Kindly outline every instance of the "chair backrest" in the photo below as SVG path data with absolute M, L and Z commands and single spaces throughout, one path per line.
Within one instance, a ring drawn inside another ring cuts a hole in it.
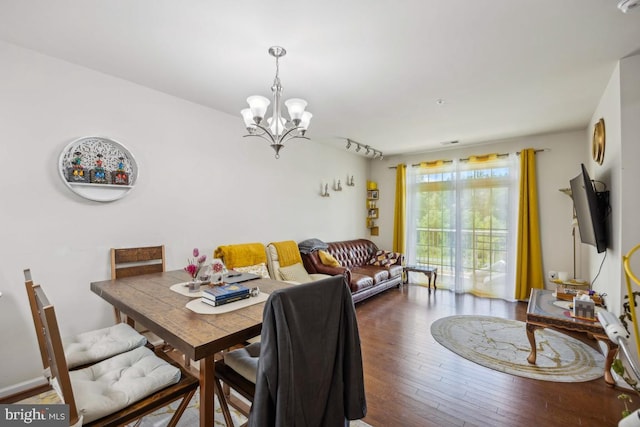
M 260 243 L 243 243 L 241 244 L 236 244 L 220 246 L 214 250 L 214 258 L 218 258 L 222 260 L 225 265 L 228 269 L 233 269 L 239 267 L 247 267 L 262 264 L 266 264 L 266 252 L 264 244 Z
M 51 373 L 51 377 L 56 379 L 60 392 L 65 403 L 69 405 L 69 409 L 70 425 L 75 425 L 79 418 L 77 409 L 73 394 L 69 372 L 66 361 L 61 337 L 53 305 L 49 301 L 46 295 L 40 285 L 33 285 L 33 293 L 40 321 L 42 325 L 46 351 L 42 355 L 47 357 Z
M 268 272 L 271 278 L 275 280 L 281 281 L 285 280 L 280 272 L 280 267 L 285 267 L 299 262 L 302 265 L 302 259 L 297 244 L 293 241 L 283 241 L 281 242 L 273 242 L 267 245 L 266 250 Z M 285 250 L 289 255 L 289 261 L 283 262 L 283 258 L 279 252 Z
M 249 426 L 304 424 L 303 416 L 316 420 L 324 420 L 323 425 L 344 425 L 345 418 L 352 419 L 362 418 L 366 412 L 361 351 L 356 317 L 350 290 L 344 276 L 336 276 L 325 279 L 273 291 L 265 304 L 261 337 L 261 346 L 254 398 L 249 419 Z
M 49 368 L 49 362 L 46 356 L 46 344 L 42 322 L 40 318 L 36 300 L 36 295 L 34 289 L 34 285 L 31 274 L 30 269 L 24 269 L 25 285 L 27 293 L 36 334 L 42 361 L 43 369 Z
M 163 244 L 159 246 L 128 248 L 111 248 L 111 278 L 115 279 L 134 276 L 151 273 L 165 272 L 165 248 Z

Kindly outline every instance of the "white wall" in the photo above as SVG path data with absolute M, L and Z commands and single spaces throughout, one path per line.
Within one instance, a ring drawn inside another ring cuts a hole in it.
M 611 215 L 610 220 L 610 243 L 599 279 L 608 294 L 608 309 L 617 314 L 622 313 L 623 296 L 627 294 L 622 265 L 622 256 L 640 242 L 640 231 L 637 220 L 640 209 L 640 193 L 637 188 L 640 181 L 640 169 L 637 162 L 640 157 L 640 76 L 640 54 L 621 60 L 614 71 L 597 107 L 592 117 L 588 131 L 590 140 L 594 124 L 601 118 L 605 118 L 606 144 L 604 163 L 600 165 L 592 161 L 588 162 L 591 179 L 605 182 L 610 190 Z M 603 254 L 597 254 L 595 250 L 590 250 L 590 276 L 595 278 L 603 258 Z M 634 271 L 640 271 L 640 263 L 636 262 Z
M 595 248 L 588 247 L 587 255 L 589 259 L 590 270 L 589 274 L 592 279 L 596 277 L 602 264 L 602 268 L 597 281 L 607 294 L 608 308 L 616 313 L 620 313 L 621 289 L 621 221 L 623 217 L 621 206 L 623 192 L 620 168 L 622 160 L 622 135 L 620 77 L 620 63 L 614 70 L 591 120 L 586 132 L 589 143 L 583 149 L 590 159 L 586 165 L 591 179 L 605 183 L 610 193 L 611 214 L 608 220 L 609 240 L 607 252 L 598 254 Z M 591 144 L 595 123 L 604 118 L 605 124 L 606 144 L 603 164 L 599 165 L 591 157 L 592 146 Z
M 536 154 L 538 179 L 540 223 L 542 245 L 543 267 L 545 272 L 550 270 L 571 272 L 573 268 L 571 225 L 573 210 L 572 200 L 558 190 L 569 187 L 569 180 L 580 173 L 580 164 L 587 161 L 586 153 L 583 147 L 586 143 L 584 130 L 577 131 L 530 136 L 498 141 L 484 144 L 405 156 L 393 156 L 380 162 L 372 161 L 371 178 L 379 182 L 380 192 L 380 237 L 372 239 L 381 247 L 391 247 L 393 235 L 393 225 L 395 186 L 395 169 L 388 168 L 400 163 L 411 164 L 442 159 L 466 158 L 470 155 L 478 155 L 490 153 L 514 153 L 526 148 L 546 149 Z M 588 269 L 581 257 L 581 245 L 578 237 L 577 250 L 577 276 L 585 276 Z
M 621 190 L 619 208 L 621 215 L 619 226 L 620 254 L 623 255 L 640 243 L 640 228 L 638 224 L 638 218 L 640 211 L 640 168 L 638 163 L 640 156 L 640 54 L 620 61 L 620 84 L 621 122 L 622 126 L 620 138 L 620 186 Z M 636 276 L 640 276 L 640 253 L 636 252 L 630 261 L 632 269 Z M 626 296 L 627 292 L 620 260 L 615 269 L 621 277 L 622 294 Z M 636 285 L 634 291 L 640 290 Z
M 89 290 L 89 282 L 109 278 L 108 248 L 160 244 L 166 244 L 168 269 L 182 269 L 194 246 L 210 255 L 219 244 L 304 239 L 314 237 L 329 241 L 365 237 L 365 186 L 368 163 L 363 157 L 308 141 L 291 141 L 283 150 L 279 161 L 264 140 L 242 137 L 245 130 L 240 117 L 232 116 L 112 77 L 0 42 L 0 157 L 4 161 L 0 173 L 0 293 L 0 395 L 12 385 L 39 377 L 42 369 L 24 287 L 23 268 L 31 267 L 35 281 L 44 285 L 57 310 L 63 334 L 71 334 L 113 323 L 111 307 Z M 136 157 L 141 172 L 135 189 L 122 200 L 109 203 L 90 202 L 72 193 L 58 177 L 58 155 L 68 143 L 82 136 L 111 137 L 126 146 Z M 341 178 L 343 183 L 347 175 L 354 175 L 356 185 L 326 198 L 319 197 L 321 183 Z M 313 123 L 308 133 L 313 138 Z

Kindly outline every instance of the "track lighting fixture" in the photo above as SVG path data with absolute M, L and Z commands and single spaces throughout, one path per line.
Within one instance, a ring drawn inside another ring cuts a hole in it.
M 365 151 L 365 155 L 368 156 L 372 154 L 374 159 L 378 159 L 382 160 L 383 156 L 382 152 L 368 145 L 362 144 L 347 138 L 346 150 L 350 149 L 352 145 L 355 145 L 355 151 L 360 152 L 364 147 Z

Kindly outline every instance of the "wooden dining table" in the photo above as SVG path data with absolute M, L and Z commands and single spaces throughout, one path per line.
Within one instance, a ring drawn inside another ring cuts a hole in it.
M 182 352 L 186 357 L 199 362 L 200 398 L 200 426 L 214 426 L 214 400 L 215 388 L 214 355 L 260 334 L 262 326 L 263 302 L 221 314 L 197 314 L 185 306 L 192 298 L 171 290 L 170 286 L 190 280 L 188 274 L 180 270 L 110 280 L 91 282 L 91 291 L 157 335 L 174 348 Z M 286 283 L 268 279 L 256 279 L 245 283 L 251 287 L 259 286 L 261 292 L 268 293 L 290 285 Z

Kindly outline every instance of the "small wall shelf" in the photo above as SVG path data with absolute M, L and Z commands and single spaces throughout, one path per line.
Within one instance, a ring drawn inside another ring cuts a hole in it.
M 69 189 L 84 198 L 95 201 L 104 202 L 114 201 L 123 197 L 133 189 L 136 183 L 138 175 L 138 167 L 135 159 L 128 149 L 118 142 L 110 138 L 94 137 L 83 137 L 72 142 L 65 147 L 60 155 L 58 169 L 60 177 Z
M 370 235 L 375 236 L 379 236 L 379 228 L 376 224 L 375 220 L 379 218 L 379 210 L 377 206 L 377 202 L 379 199 L 379 191 L 377 188 L 373 188 L 373 183 L 369 182 L 367 186 L 371 186 L 367 191 L 367 227 L 370 231 Z

